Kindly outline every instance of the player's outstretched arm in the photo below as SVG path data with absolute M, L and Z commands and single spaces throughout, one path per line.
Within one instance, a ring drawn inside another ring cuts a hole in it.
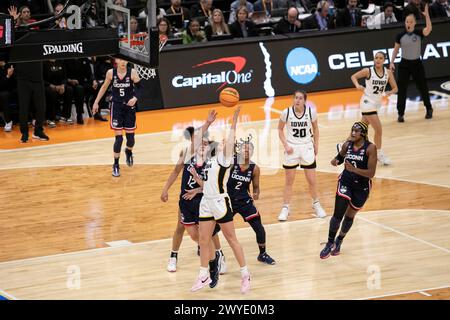
M 166 202 L 168 201 L 168 192 L 170 188 L 176 180 L 184 165 L 185 151 L 182 151 L 176 165 L 168 178 L 162 192 L 161 197 L 160 196 L 161 201 Z
M 225 162 L 230 162 L 233 156 L 235 140 L 237 123 L 238 122 L 238 118 L 241 108 L 241 106 L 237 106 L 235 111 L 233 117 L 232 123 L 229 135 L 226 141 L 225 142 L 224 150 Z
M 377 161 L 377 150 L 374 144 L 372 144 L 367 148 L 368 162 L 368 168 L 366 169 L 362 169 L 354 167 L 349 161 L 345 161 L 345 168 L 346 170 L 357 174 L 364 177 L 370 178 L 370 179 L 374 177 L 376 169 Z
M 100 89 L 96 98 L 93 105 L 93 110 L 92 110 L 94 114 L 97 113 L 98 109 L 99 109 L 99 105 L 98 105 L 100 101 L 108 89 L 110 84 L 112 80 L 112 76 L 113 70 L 111 69 L 107 71 L 104 83 Z
M 207 118 L 204 124 L 199 128 L 195 130 L 194 131 L 194 136 L 192 142 L 192 150 L 197 150 L 197 149 L 200 145 L 202 143 L 202 139 L 204 135 L 208 130 L 210 126 L 215 120 L 217 116 L 217 112 L 214 110 L 210 110 L 208 114 Z
M 258 200 L 259 199 L 260 191 L 260 181 L 259 183 L 260 177 L 260 170 L 259 166 L 255 165 L 252 181 L 253 189 L 253 198 L 254 200 Z

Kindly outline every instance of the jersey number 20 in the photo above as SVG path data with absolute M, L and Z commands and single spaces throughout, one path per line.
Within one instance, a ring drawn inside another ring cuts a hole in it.
M 306 135 L 306 129 L 304 128 L 300 129 L 293 129 L 294 133 L 294 137 L 300 138 L 298 137 L 304 138 Z

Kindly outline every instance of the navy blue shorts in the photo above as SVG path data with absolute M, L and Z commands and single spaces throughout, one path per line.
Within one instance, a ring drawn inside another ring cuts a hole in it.
M 351 181 L 344 179 L 339 179 L 337 187 L 337 195 L 344 198 L 348 200 L 351 207 L 356 210 L 360 210 L 364 205 L 367 200 L 368 199 L 371 187 L 371 181 L 358 183 L 353 181 Z
M 127 104 L 115 102 L 114 101 L 111 103 L 110 118 L 110 125 L 111 129 L 115 130 L 119 130 L 123 129 L 128 130 L 132 130 L 136 129 L 136 108 L 125 105 Z
M 248 222 L 250 220 L 259 216 L 259 213 L 253 202 L 253 199 L 249 198 L 250 199 L 240 200 L 234 201 L 233 199 L 231 202 L 233 211 L 233 215 L 238 214 L 240 214 L 244 220 L 244 221 Z
M 199 220 L 199 216 L 200 206 L 201 197 L 197 198 L 199 199 L 195 198 L 191 200 L 185 200 L 181 198 L 179 201 L 179 207 L 181 215 L 181 220 L 180 222 L 184 225 L 193 225 L 198 224 Z

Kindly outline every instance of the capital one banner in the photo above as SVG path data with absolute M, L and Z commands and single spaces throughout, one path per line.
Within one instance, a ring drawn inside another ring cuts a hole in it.
M 388 55 L 387 64 L 392 54 L 396 34 L 402 31 L 402 27 L 377 30 L 366 30 L 354 32 L 341 32 L 315 33 L 285 37 L 259 38 L 252 42 L 241 43 L 236 41 L 218 46 L 200 46 L 186 47 L 181 50 L 168 50 L 160 56 L 160 73 L 163 98 L 165 108 L 218 102 L 218 93 L 226 86 L 230 86 L 238 90 L 242 99 L 258 98 L 289 94 L 299 88 L 310 92 L 346 88 L 353 86 L 349 76 L 361 68 L 372 66 L 374 54 L 380 50 Z M 428 78 L 432 78 L 450 76 L 450 21 L 434 23 L 432 34 L 424 39 L 422 47 L 422 57 Z M 396 62 L 401 60 L 397 57 Z

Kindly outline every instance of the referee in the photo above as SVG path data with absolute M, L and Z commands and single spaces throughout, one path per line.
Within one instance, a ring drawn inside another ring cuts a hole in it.
M 412 14 L 408 15 L 405 20 L 405 29 L 397 35 L 394 49 L 392 55 L 390 66 L 391 71 L 395 71 L 394 61 L 397 56 L 399 49 L 402 48 L 402 58 L 398 67 L 398 98 L 397 102 L 398 118 L 398 122 L 404 122 L 404 116 L 407 90 L 409 79 L 411 75 L 419 91 L 426 109 L 426 114 L 425 119 L 431 119 L 433 111 L 429 96 L 428 87 L 425 74 L 425 70 L 420 57 L 421 53 L 421 46 L 422 38 L 428 36 L 432 30 L 432 25 L 429 14 L 427 2 L 425 9 L 422 13 L 425 17 L 426 21 L 426 26 L 422 29 L 415 29 L 416 23 L 416 17 Z

